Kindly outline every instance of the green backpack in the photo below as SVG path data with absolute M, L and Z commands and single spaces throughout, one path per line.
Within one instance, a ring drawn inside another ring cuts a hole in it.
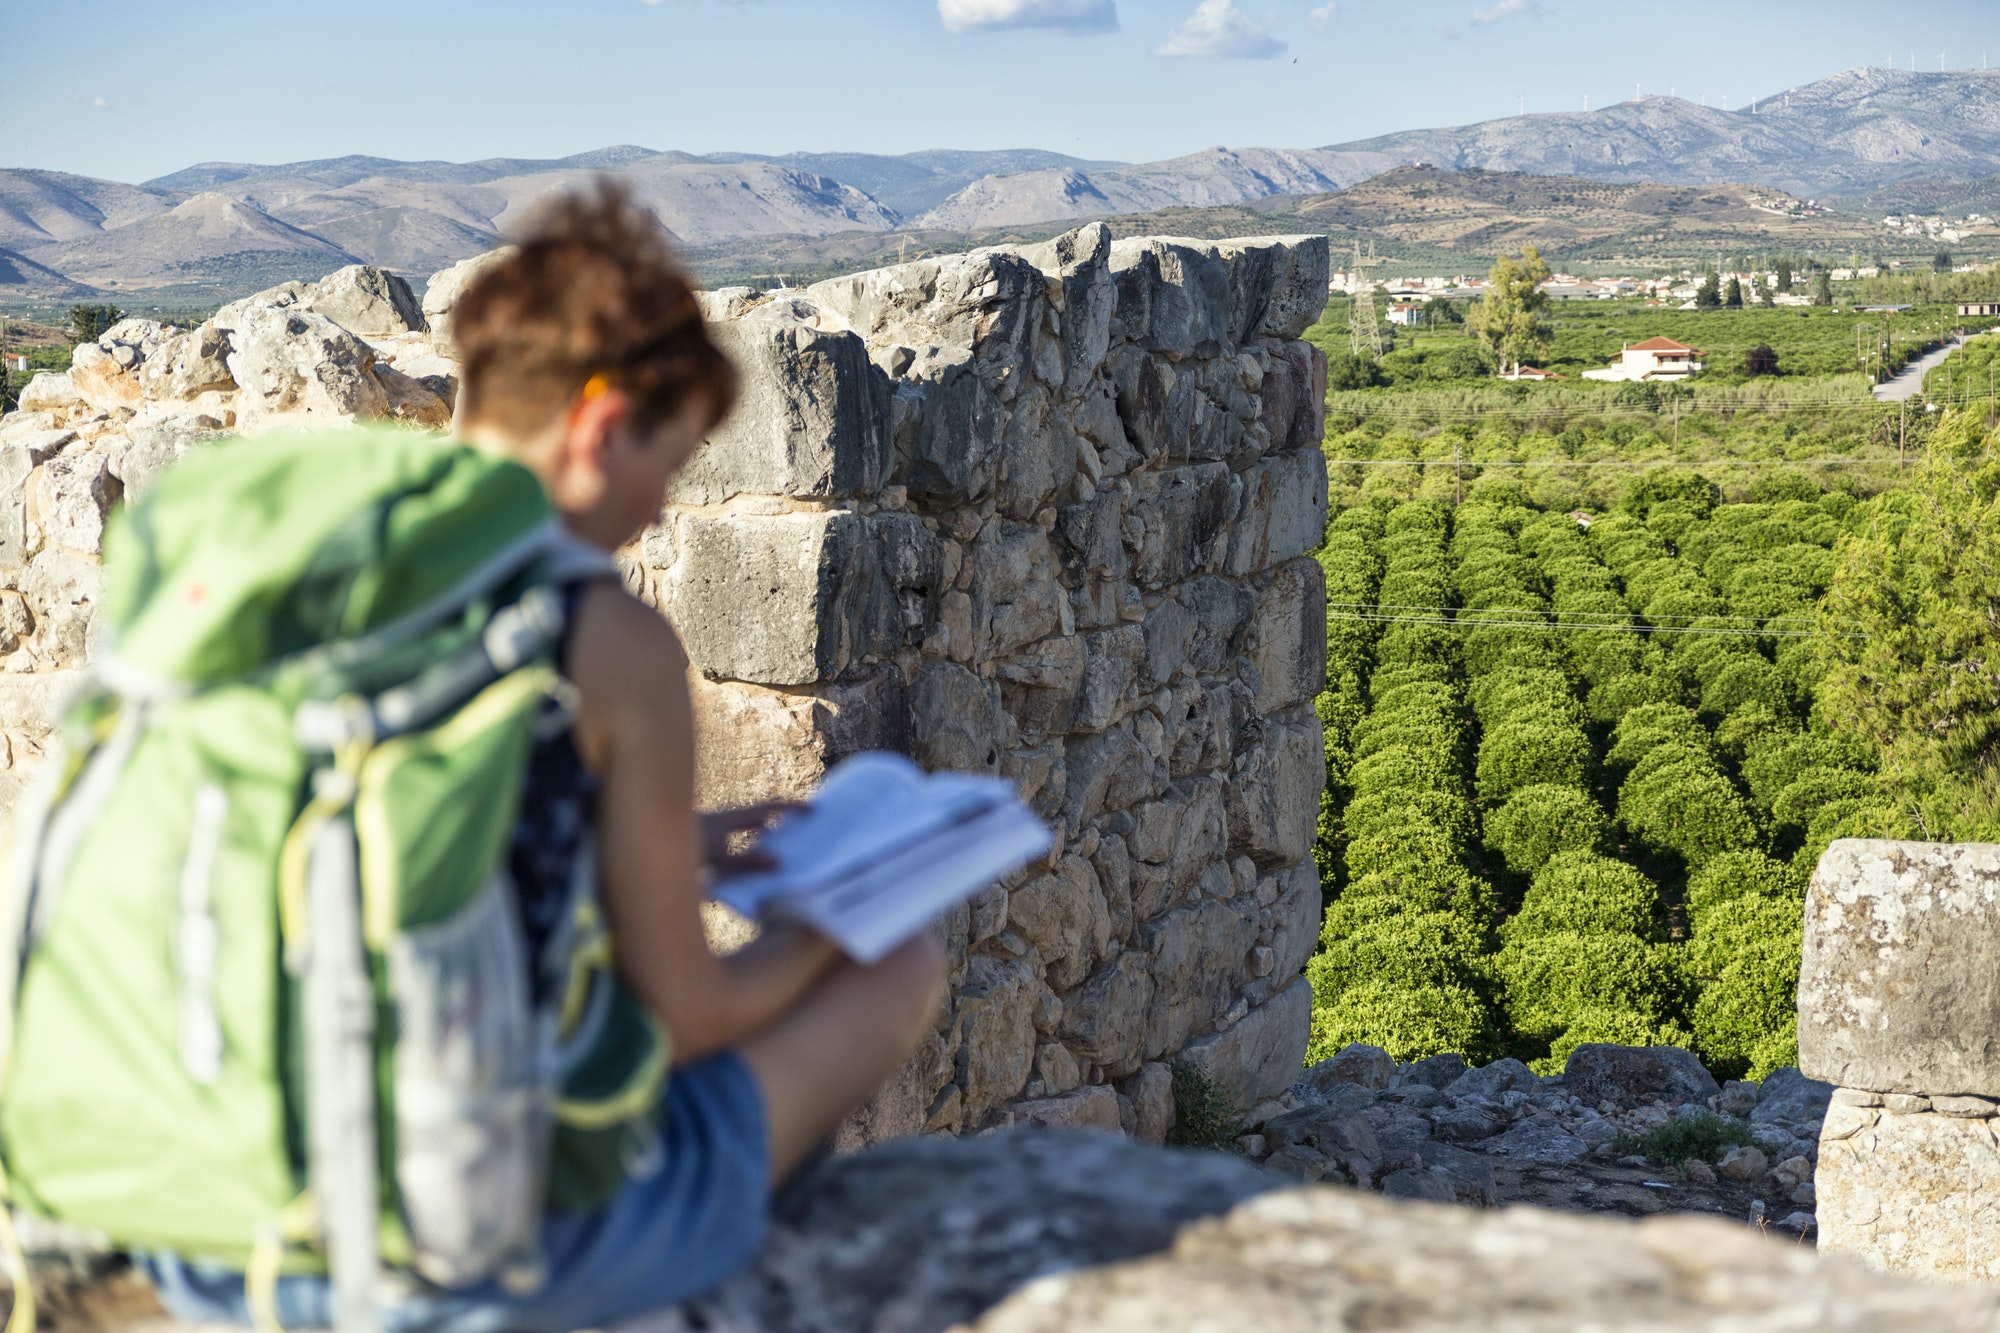
M 565 724 L 573 693 L 556 671 L 567 585 L 616 574 L 606 556 L 567 539 L 532 473 L 459 444 L 392 430 L 232 441 L 187 461 L 117 520 L 107 540 L 102 645 L 37 788 L 17 816 L 0 976 L 14 1002 L 0 1050 L 0 1152 L 13 1205 L 102 1232 L 121 1246 L 169 1250 L 245 1270 L 253 1308 L 266 1309 L 278 1272 L 329 1272 L 343 1326 L 367 1326 L 373 1307 L 420 1282 L 455 1288 L 494 1278 L 532 1289 L 544 1207 L 594 1207 L 654 1157 L 667 1039 L 611 971 L 589 855 L 580 856 L 563 925 L 533 968 L 506 868 L 527 755 L 541 729 Z

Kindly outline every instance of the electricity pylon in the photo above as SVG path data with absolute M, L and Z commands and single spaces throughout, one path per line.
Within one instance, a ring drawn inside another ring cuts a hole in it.
M 1365 354 L 1372 358 L 1381 356 L 1381 340 L 1373 296 L 1373 284 L 1369 272 L 1378 264 L 1371 239 L 1365 259 L 1357 239 L 1352 272 L 1353 297 L 1350 330 L 1350 352 L 1357 357 Z

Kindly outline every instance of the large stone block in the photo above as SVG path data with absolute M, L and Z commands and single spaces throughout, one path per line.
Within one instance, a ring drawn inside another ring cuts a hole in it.
M 109 475 L 106 454 L 75 449 L 48 460 L 39 471 L 34 489 L 36 512 L 44 537 L 50 544 L 93 555 L 100 551 L 107 513 L 118 494 L 117 481 Z
M 1329 238 L 1324 235 L 1295 235 L 1221 241 L 1216 248 L 1232 267 L 1235 326 L 1242 330 L 1241 342 L 1256 337 L 1296 339 L 1318 321 L 1327 304 L 1330 272 Z
M 1324 688 L 1326 667 L 1325 633 L 1326 603 L 1323 568 L 1313 559 L 1297 559 L 1277 568 L 1263 591 L 1252 624 L 1247 656 L 1258 672 L 1252 703 L 1259 714 L 1278 712 L 1309 700 Z
M 1016 252 L 1057 282 L 1056 292 L 1061 320 L 1061 343 L 1065 370 L 1063 387 L 1073 395 L 1086 386 L 1106 354 L 1117 298 L 1116 284 L 1109 267 L 1112 240 L 1109 228 L 1104 223 L 1092 223 L 1044 243 L 1016 248 Z
M 1289 864 L 1308 855 L 1316 824 L 1319 798 L 1325 782 L 1324 739 L 1318 728 L 1302 720 L 1294 719 L 1267 725 L 1262 742 L 1239 758 L 1228 786 L 1228 812 L 1231 851 L 1249 855 L 1261 865 Z
M 1104 895 L 1091 864 L 1079 856 L 1064 857 L 1053 870 L 1012 890 L 1008 896 L 1007 924 L 1035 947 L 1045 965 L 1048 984 L 1056 990 L 1066 990 L 1082 981 L 1103 954 L 1110 939 L 1110 925 Z
M 1951 1283 L 2000 1281 L 2000 1143 L 1993 1120 L 1955 1118 L 1927 1111 L 1905 1114 L 1835 1103 L 1829 1110 L 1821 1135 L 1815 1183 L 1820 1250 L 1851 1256 L 1882 1270 Z
M 898 582 L 907 579 L 914 593 L 935 576 L 935 550 L 925 551 L 922 525 L 905 515 L 864 516 L 844 510 L 759 514 L 686 511 L 677 515 L 673 562 L 657 581 L 661 608 L 678 626 L 694 665 L 706 675 L 772 685 L 801 685 L 834 679 L 853 667 L 894 653 L 904 641 L 907 623 Z
M 459 297 L 484 274 L 516 253 L 518 248 L 509 244 L 464 260 L 430 276 L 421 305 L 421 313 L 429 329 L 432 342 L 442 354 L 456 357 L 457 351 L 451 329 L 451 313 Z
M 1113 335 L 1185 358 L 1204 348 L 1240 345 L 1257 336 L 1295 338 L 1317 320 L 1326 303 L 1329 271 L 1328 240 L 1323 235 L 1209 242 L 1184 238 L 1137 238 L 1113 243 L 1110 264 L 1117 277 L 1119 298 Z
M 919 668 L 911 689 L 912 754 L 926 769 L 997 774 L 1007 741 L 1006 719 L 1001 709 L 999 690 L 969 670 L 953 663 L 929 662 Z
M 1079 1056 L 1118 1076 L 1138 1069 L 1145 1054 L 1148 1015 L 1153 1005 L 1156 987 L 1148 954 L 1127 948 L 1116 955 L 1085 982 L 1065 996 L 1061 1035 L 1065 1044 Z
M 1328 501 L 1325 456 L 1316 448 L 1274 455 L 1260 461 L 1242 473 L 1240 497 L 1225 569 L 1233 575 L 1247 574 L 1303 555 L 1321 545 Z
M 1154 997 L 1146 1025 L 1146 1057 L 1153 1058 L 1170 1055 L 1223 1016 L 1246 978 L 1247 956 L 1258 936 L 1258 914 L 1253 902 L 1242 900 L 1209 900 L 1167 913 L 1140 932 L 1153 960 Z
M 2000 846 L 1847 839 L 1834 842 L 1822 856 L 1807 893 L 1798 1002 L 1800 1067 L 1808 1076 L 1841 1086 L 1880 1092 L 2000 1096 Z
M 1067 595 L 1058 580 L 1059 565 L 1046 533 L 1039 525 L 1018 523 L 997 517 L 989 519 L 965 555 L 972 568 L 970 593 L 975 654 L 984 659 L 1002 657 L 1059 630 Z
M 1124 520 L 1134 579 L 1145 587 L 1159 587 L 1220 568 L 1227 553 L 1231 521 L 1237 510 L 1240 482 L 1223 463 L 1209 463 L 1145 473 L 1135 481 L 1133 497 Z
M 1250 1011 L 1225 1030 L 1190 1042 L 1183 1050 L 1180 1058 L 1202 1069 L 1227 1091 L 1240 1109 L 1284 1091 L 1301 1077 L 1311 1026 L 1311 987 L 1305 977 L 1298 977 L 1262 1005 Z
M 697 802 L 705 809 L 805 798 L 832 764 L 863 750 L 884 749 L 902 752 L 911 750 L 910 707 L 900 671 L 887 665 L 845 679 L 792 692 L 736 681 L 713 681 L 694 671 L 689 680 L 695 721 Z
M 741 393 L 732 414 L 705 440 L 675 481 L 670 499 L 681 504 L 713 503 L 740 493 L 818 498 L 871 494 L 886 481 L 892 460 L 888 379 L 871 361 L 859 335 L 825 321 L 808 301 L 783 297 L 757 306 L 739 319 L 712 324 L 711 336 L 740 371 Z
M 103 583 L 103 569 L 97 562 L 55 547 L 41 551 L 26 569 L 20 588 L 36 620 L 35 650 L 40 668 L 80 666 L 88 659 L 97 628 L 96 609 Z
M 33 452 L 25 445 L 10 445 L 0 448 L 0 569 L 17 568 L 24 563 L 27 555 L 26 532 L 26 496 L 28 480 L 35 467 Z
M 967 1127 L 978 1127 L 1003 1104 L 1020 1093 L 1032 1069 L 1036 1045 L 1035 1011 L 1045 989 L 1026 961 L 981 955 L 971 959 L 957 997 L 956 1020 L 962 1033 L 956 1061 Z

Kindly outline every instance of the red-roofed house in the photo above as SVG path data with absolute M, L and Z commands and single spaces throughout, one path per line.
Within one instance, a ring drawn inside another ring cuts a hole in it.
M 1698 350 L 1664 337 L 1656 337 L 1624 348 L 1619 362 L 1605 369 L 1585 371 L 1582 377 L 1593 380 L 1634 382 L 1683 379 L 1703 369 Z
M 1524 380 L 1537 381 L 1558 380 L 1567 378 L 1561 374 L 1526 365 L 1519 365 L 1498 375 L 1498 379 L 1514 381 Z

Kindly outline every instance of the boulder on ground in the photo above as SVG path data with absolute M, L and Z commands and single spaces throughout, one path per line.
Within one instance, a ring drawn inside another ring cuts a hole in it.
M 1606 1104 L 1625 1109 L 1653 1099 L 1672 1105 L 1691 1102 L 1703 1104 L 1721 1091 L 1714 1079 L 1693 1053 L 1673 1046 L 1631 1047 L 1589 1043 L 1578 1046 L 1569 1056 L 1564 1073 L 1564 1087 L 1571 1094 L 1593 1105 Z
M 267 413 L 299 411 L 321 415 L 371 417 L 386 415 L 392 409 L 389 395 L 373 372 L 375 356 L 364 342 L 325 317 L 301 309 L 254 305 L 234 315 L 228 366 L 244 393 L 249 407 Z
M 1336 1084 L 1355 1084 L 1378 1091 L 1387 1087 L 1396 1070 L 1395 1062 L 1383 1048 L 1353 1042 L 1332 1056 L 1310 1067 L 1303 1080 L 1316 1091 L 1326 1091 Z
M 422 331 L 426 326 L 423 312 L 409 284 L 402 277 L 381 268 L 356 264 L 335 271 L 308 287 L 299 302 L 307 309 L 331 319 L 348 331 L 367 338 Z
M 71 375 L 67 372 L 42 371 L 37 373 L 22 390 L 18 402 L 19 409 L 24 412 L 62 411 L 82 406 L 83 398 L 77 391 Z
M 486 270 L 517 252 L 517 246 L 502 246 L 454 265 L 431 276 L 422 301 L 421 311 L 436 347 L 443 355 L 452 356 L 457 353 L 451 334 L 450 313 L 459 296 Z
M 1753 1125 L 1778 1124 L 1800 1137 L 1817 1137 L 1833 1092 L 1833 1085 L 1805 1077 L 1798 1069 L 1788 1067 L 1773 1071 L 1763 1082 L 1758 1103 L 1747 1115 Z

